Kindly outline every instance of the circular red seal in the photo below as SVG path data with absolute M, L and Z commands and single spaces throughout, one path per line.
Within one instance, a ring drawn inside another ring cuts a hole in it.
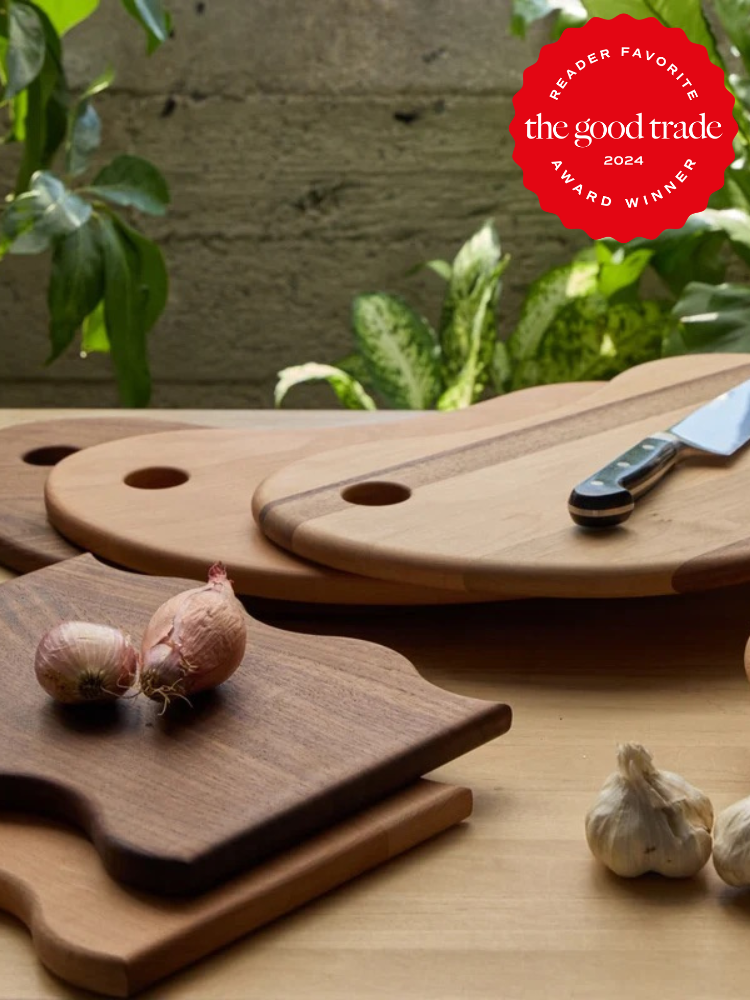
M 690 41 L 682 29 L 664 27 L 656 18 L 638 19 L 622 14 L 610 20 L 595 17 L 581 27 L 565 29 L 559 40 L 543 47 L 536 63 L 525 70 L 522 89 L 514 96 L 515 115 L 509 129 L 515 140 L 514 159 L 523 169 L 524 186 L 538 195 L 541 208 L 558 216 L 567 228 L 582 229 L 592 238 L 611 237 L 623 243 L 636 237 L 654 238 L 667 228 L 681 228 L 690 214 L 705 210 L 710 194 L 723 185 L 725 168 L 734 160 L 732 143 L 738 128 L 733 116 L 734 98 L 725 85 L 723 71 L 710 61 L 706 47 Z

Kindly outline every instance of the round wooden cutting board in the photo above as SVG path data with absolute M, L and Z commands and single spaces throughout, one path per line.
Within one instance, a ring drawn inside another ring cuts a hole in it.
M 600 597 L 644 596 L 706 589 L 750 580 L 750 446 L 729 461 L 700 457 L 685 462 L 640 501 L 628 522 L 615 528 L 594 530 L 574 526 L 566 504 L 572 488 L 652 433 L 668 429 L 698 407 L 750 377 L 750 354 L 692 356 L 661 360 L 631 370 L 566 409 L 499 430 L 483 428 L 464 433 L 371 444 L 312 456 L 283 469 L 256 490 L 253 509 L 266 535 L 298 555 L 350 572 L 466 593 L 491 592 L 499 596 Z
M 453 413 L 424 415 L 399 422 L 310 431 L 184 430 L 96 446 L 64 459 L 51 472 L 45 490 L 50 521 L 71 541 L 117 564 L 147 573 L 203 578 L 209 564 L 220 559 L 228 564 L 238 594 L 303 602 L 383 605 L 449 603 L 478 600 L 479 596 L 354 576 L 309 564 L 270 544 L 258 529 L 251 514 L 252 492 L 266 476 L 300 457 L 347 445 L 375 441 L 392 442 L 417 434 L 431 437 L 447 430 L 491 429 L 499 425 L 553 410 L 600 389 L 603 383 L 589 382 L 543 386 L 514 393 Z

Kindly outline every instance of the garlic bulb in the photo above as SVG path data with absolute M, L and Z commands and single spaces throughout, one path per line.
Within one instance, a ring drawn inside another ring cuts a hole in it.
M 725 882 L 733 886 L 750 886 L 750 796 L 733 804 L 721 812 L 717 818 L 714 830 L 713 860 L 716 871 Z
M 163 604 L 154 614 L 142 639 L 142 666 L 140 680 L 141 691 L 149 698 L 163 701 L 166 708 L 172 697 L 185 698 L 189 695 L 221 684 L 235 671 L 243 659 L 247 638 L 247 618 L 244 609 L 236 597 L 223 565 L 216 564 L 209 569 L 208 584 L 180 593 Z
M 54 626 L 41 639 L 36 650 L 34 667 L 37 679 L 46 692 L 59 702 L 72 704 L 85 702 L 113 700 L 122 696 L 135 680 L 138 662 L 137 653 L 125 635 L 118 629 L 105 625 L 76 621 L 67 621 Z
M 618 747 L 618 771 L 610 775 L 586 818 L 585 825 L 587 840 L 593 855 L 618 875 L 631 878 L 651 871 L 672 877 L 686 877 L 696 874 L 706 863 L 711 853 L 711 829 L 713 822 L 713 808 L 708 798 L 677 774 L 656 769 L 649 752 L 639 744 L 629 743 Z

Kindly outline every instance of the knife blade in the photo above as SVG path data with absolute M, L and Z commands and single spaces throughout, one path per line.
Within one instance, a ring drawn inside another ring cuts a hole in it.
M 591 528 L 610 527 L 624 522 L 634 510 L 635 500 L 651 489 L 679 462 L 686 458 L 702 454 L 711 454 L 729 458 L 750 441 L 750 379 L 707 403 L 667 430 L 650 435 L 574 488 L 568 500 L 569 513 L 576 524 Z

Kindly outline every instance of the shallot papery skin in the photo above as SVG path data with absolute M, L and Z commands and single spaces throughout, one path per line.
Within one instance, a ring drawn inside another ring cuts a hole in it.
M 142 663 L 140 679 L 141 690 L 147 697 L 168 703 L 172 697 L 182 697 L 215 687 L 227 680 L 239 666 L 244 656 L 247 639 L 247 622 L 245 610 L 235 595 L 224 566 L 218 562 L 210 568 L 206 585 L 185 591 L 168 600 L 155 612 L 143 636 L 141 651 Z
M 59 702 L 70 704 L 99 701 L 110 701 L 121 697 L 133 684 L 137 675 L 138 655 L 127 637 L 118 629 L 105 625 L 79 621 L 66 621 L 55 626 L 45 633 L 37 646 L 34 665 L 37 679 L 46 692 Z

